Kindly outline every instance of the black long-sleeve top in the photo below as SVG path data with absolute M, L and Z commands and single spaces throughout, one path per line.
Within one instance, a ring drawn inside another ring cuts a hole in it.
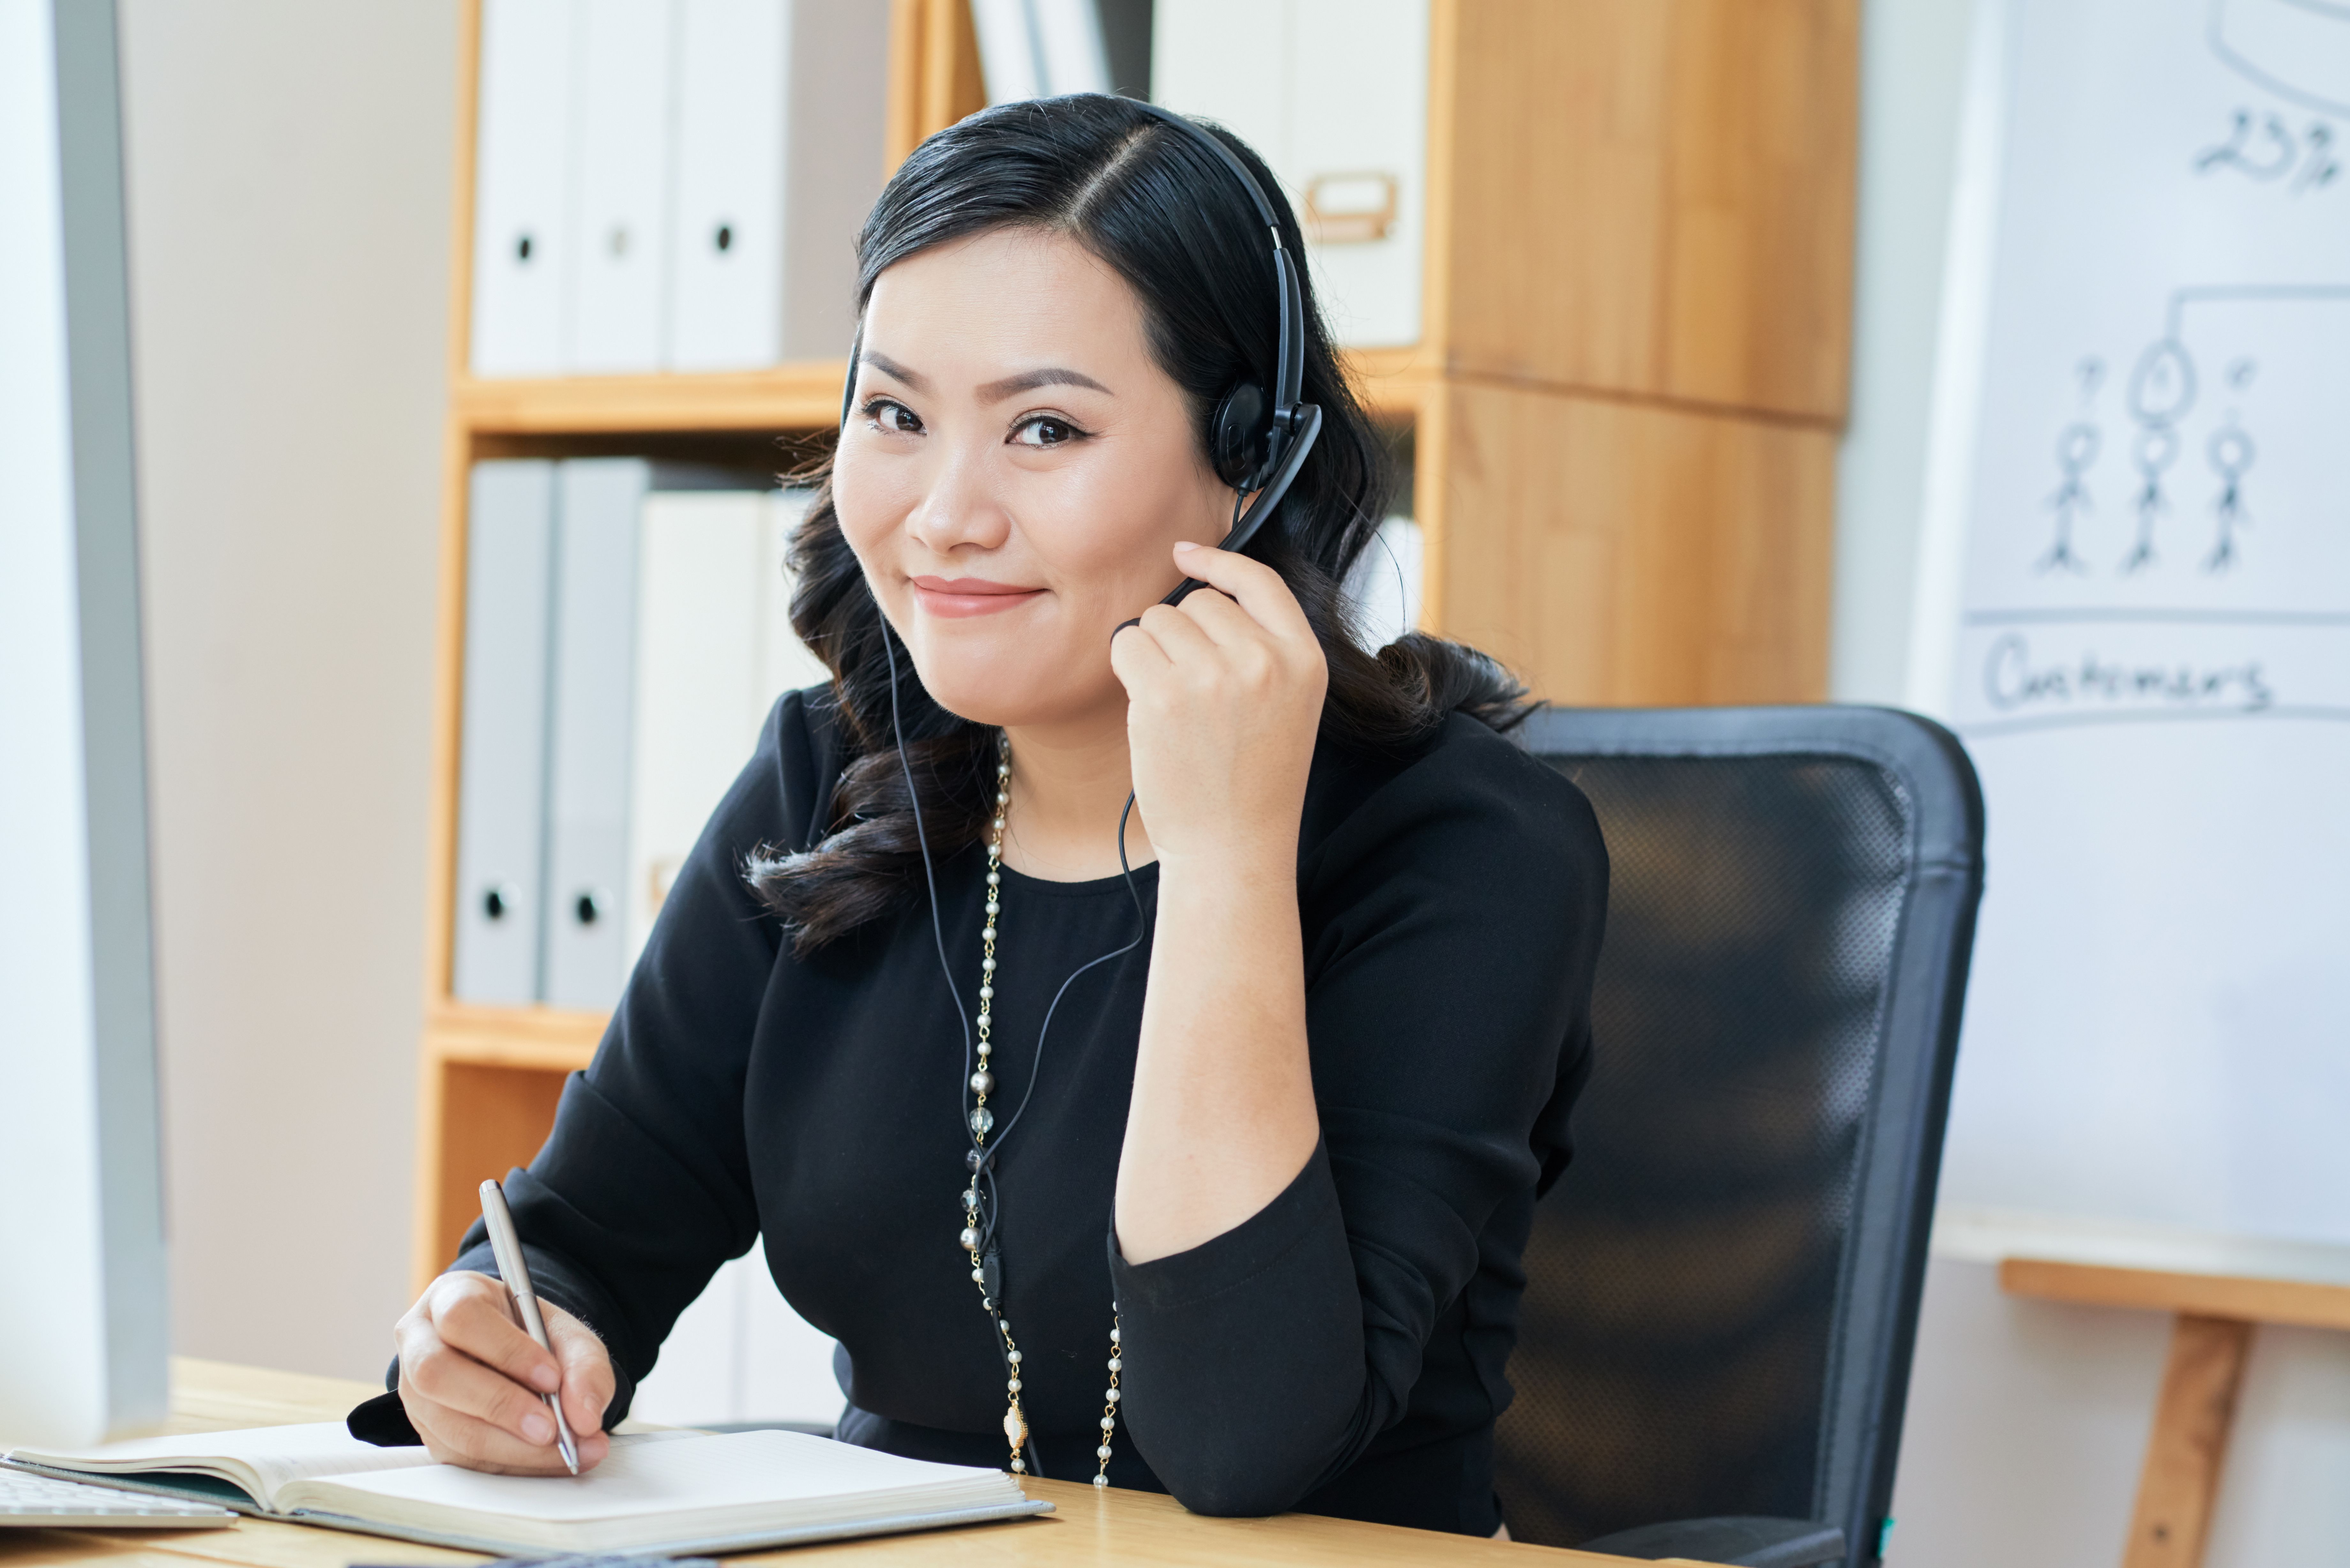
M 1035 1098 L 999 1156 L 1003 1310 L 1024 1355 L 1023 1401 L 1045 1474 L 1072 1480 L 1094 1474 L 1114 1299 L 1123 1317 L 1123 1403 L 1109 1478 L 1217 1514 L 1306 1511 L 1486 1535 L 1500 1522 L 1490 1478 L 1534 1193 L 1567 1159 L 1566 1115 L 1588 1066 L 1590 981 L 1603 920 L 1607 864 L 1595 818 L 1575 786 L 1475 721 L 1456 714 L 1416 755 L 1378 759 L 1318 749 L 1303 810 L 1297 877 L 1312 1070 L 1323 1141 L 1291 1185 L 1256 1214 L 1196 1249 L 1135 1266 L 1119 1256 L 1110 1216 L 1150 956 L 1149 940 L 1072 986 L 1035 1064 L 1045 1006 L 1069 972 L 1135 934 L 1136 911 L 1121 879 L 1059 885 L 1004 870 L 993 1031 L 998 1116 L 1008 1116 L 1035 1066 Z M 963 1248 L 964 1044 L 921 899 L 800 960 L 743 877 L 754 846 L 806 847 L 829 823 L 841 746 L 827 696 L 786 694 L 679 877 L 590 1067 L 567 1083 L 549 1142 L 506 1191 L 539 1288 L 605 1337 L 620 1383 L 615 1422 L 681 1310 L 762 1232 L 775 1282 L 800 1315 L 838 1340 L 844 1440 L 952 1463 L 1003 1464 L 1004 1368 Z M 968 1005 L 979 984 L 984 851 L 972 846 L 936 866 L 946 950 Z M 494 1271 L 478 1225 L 454 1267 Z M 1136 872 L 1146 911 L 1156 910 L 1157 867 Z

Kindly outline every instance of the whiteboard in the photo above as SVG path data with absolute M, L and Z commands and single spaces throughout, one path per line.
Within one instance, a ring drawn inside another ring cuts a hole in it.
M 1942 1191 L 1943 1203 L 2301 1242 L 2350 1243 L 2350 0 L 2012 0 L 1995 7 L 1970 99 L 1991 106 L 1986 190 L 1971 238 L 1983 256 L 1959 484 L 1956 582 L 1930 634 L 1947 639 L 1945 712 L 1972 752 L 1987 793 L 1990 870 L 1958 1069 Z

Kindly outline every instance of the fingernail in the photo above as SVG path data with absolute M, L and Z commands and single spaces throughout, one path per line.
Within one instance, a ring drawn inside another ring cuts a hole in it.
M 1193 551 L 1201 547 L 1197 544 L 1188 541 L 1177 542 L 1175 549 L 1180 552 L 1189 552 Z
M 560 1376 L 557 1369 L 550 1366 L 542 1365 L 532 1372 L 532 1380 L 535 1386 L 546 1392 L 555 1392 L 560 1386 Z
M 524 1436 L 534 1443 L 545 1444 L 550 1441 L 554 1435 L 553 1424 L 543 1415 L 534 1412 L 526 1416 L 523 1423 Z

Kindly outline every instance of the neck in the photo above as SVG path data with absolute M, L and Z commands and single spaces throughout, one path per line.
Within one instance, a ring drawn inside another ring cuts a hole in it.
M 1012 799 L 1003 850 L 1004 863 L 1024 874 L 1054 881 L 1084 881 L 1118 873 L 1118 820 L 1132 785 L 1123 700 L 1114 711 L 1085 722 L 1007 728 L 1013 760 Z M 1139 808 L 1128 817 L 1125 846 L 1128 863 L 1138 867 L 1155 858 Z

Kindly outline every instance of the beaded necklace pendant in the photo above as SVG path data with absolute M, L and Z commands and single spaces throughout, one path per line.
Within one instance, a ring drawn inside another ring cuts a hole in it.
M 996 1122 L 988 1102 L 995 1085 L 992 1064 L 992 1014 L 998 971 L 997 946 L 1003 888 L 1002 856 L 1010 794 L 1011 756 L 1008 737 L 1000 737 L 996 792 L 988 843 L 979 1004 L 974 1017 L 977 1063 L 967 1083 L 973 1099 L 967 1117 L 972 1147 L 967 1161 L 972 1174 L 961 1193 L 964 1222 L 958 1240 L 970 1259 L 972 1278 L 999 1338 L 1006 1380 L 1007 1406 L 1002 1426 L 1009 1449 L 1008 1469 L 1016 1475 L 1026 1475 L 1029 1428 L 1021 1398 L 1023 1355 L 1003 1314 L 1000 1256 L 982 1210 L 993 1194 L 982 1191 L 988 1167 L 987 1139 Z M 1105 1488 L 1121 1395 L 1122 1350 L 1118 1314 L 1114 1302 L 1110 1349 L 1094 1486 Z

